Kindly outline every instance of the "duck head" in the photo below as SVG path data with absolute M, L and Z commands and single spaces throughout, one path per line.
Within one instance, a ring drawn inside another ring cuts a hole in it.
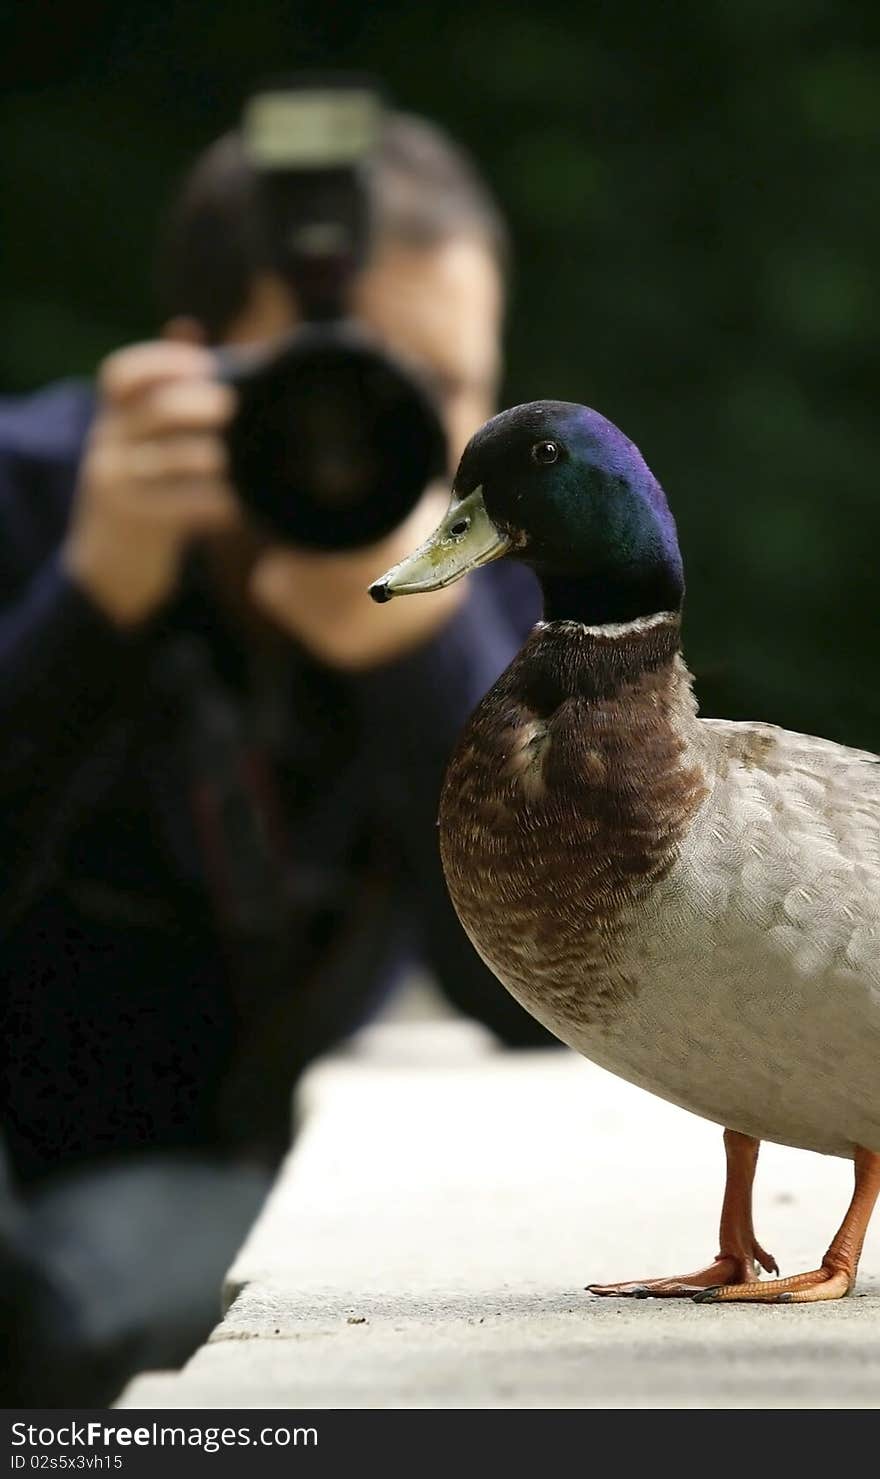
M 438 589 L 455 581 L 471 570 L 504 556 L 516 557 L 535 569 L 543 588 L 546 620 L 574 619 L 592 625 L 628 621 L 681 608 L 684 577 L 674 521 L 661 488 L 636 447 L 611 422 L 586 406 L 560 401 L 539 401 L 507 410 L 484 424 L 466 447 L 455 478 L 450 506 L 439 527 L 419 548 L 369 587 L 374 600 Z

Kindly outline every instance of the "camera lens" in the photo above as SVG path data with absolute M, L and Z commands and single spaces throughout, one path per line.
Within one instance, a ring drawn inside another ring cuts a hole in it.
M 300 329 L 277 354 L 256 364 L 225 359 L 222 375 L 236 385 L 240 404 L 228 435 L 232 479 L 242 499 L 278 536 L 304 547 L 325 550 L 358 548 L 384 537 L 408 515 L 429 482 L 447 471 L 446 439 L 438 413 L 426 389 L 411 372 L 348 326 L 334 324 Z

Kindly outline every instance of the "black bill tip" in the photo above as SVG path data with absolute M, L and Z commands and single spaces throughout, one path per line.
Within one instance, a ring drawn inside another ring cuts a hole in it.
M 389 589 L 386 580 L 378 580 L 369 587 L 369 594 L 376 603 L 382 604 L 392 600 L 392 593 Z

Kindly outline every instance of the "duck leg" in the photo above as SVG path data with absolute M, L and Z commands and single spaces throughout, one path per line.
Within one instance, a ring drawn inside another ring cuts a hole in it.
M 752 1190 L 760 1143 L 758 1139 L 725 1129 L 724 1138 L 727 1166 L 726 1182 L 720 1222 L 719 1253 L 711 1265 L 689 1274 L 604 1285 L 587 1285 L 589 1292 L 604 1296 L 653 1297 L 693 1297 L 700 1291 L 716 1291 L 719 1287 L 736 1289 L 758 1283 L 757 1264 L 768 1272 L 778 1273 L 776 1262 L 756 1241 L 752 1221 Z
M 815 1302 L 839 1299 L 850 1293 L 854 1285 L 863 1243 L 880 1189 L 880 1154 L 857 1147 L 854 1156 L 855 1188 L 848 1211 L 819 1268 L 805 1273 L 744 1287 L 728 1281 L 716 1288 L 704 1289 L 694 1297 L 699 1302 L 729 1302 L 746 1300 L 772 1303 Z

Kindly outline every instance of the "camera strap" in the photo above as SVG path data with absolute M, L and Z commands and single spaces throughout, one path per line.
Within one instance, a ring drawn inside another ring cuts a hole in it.
M 243 953 L 250 962 L 247 973 L 251 975 L 257 957 L 274 942 L 276 947 L 289 935 L 293 917 L 289 879 L 291 864 L 290 848 L 269 756 L 252 735 L 246 710 L 217 675 L 208 646 L 200 637 L 177 636 L 163 660 L 163 681 L 176 695 L 188 772 L 193 820 L 220 936 L 233 954 Z
M 263 1023 L 296 1012 L 306 914 L 293 887 L 292 850 L 275 784 L 272 761 L 253 736 L 246 707 L 218 676 L 207 642 L 192 635 L 177 636 L 162 656 L 162 684 L 173 697 L 180 727 L 192 819 L 222 953 L 236 1024 L 236 1049 L 229 1073 L 234 1078 L 240 1056 L 250 1057 L 248 1042 L 255 1034 L 264 1041 Z M 294 1069 L 287 1062 L 265 1062 L 262 1098 L 272 1098 L 271 1082 L 278 1079 L 279 1113 L 284 1116 Z M 251 1113 L 241 1104 L 237 1134 L 249 1136 L 248 1120 L 269 1117 L 255 1104 Z
M 354 869 L 327 870 L 297 856 L 274 772 L 273 721 L 257 726 L 249 709 L 217 674 L 209 646 L 200 638 L 181 634 L 171 644 L 162 661 L 164 687 L 174 691 L 186 756 L 192 814 L 236 1019 L 235 1051 L 221 1086 L 216 1111 L 217 1129 L 224 1142 L 270 1163 L 279 1159 L 289 1145 L 291 1092 L 297 1076 L 314 1052 L 326 1047 L 356 1018 L 365 983 L 379 972 L 391 930 L 394 893 L 377 847 Z M 315 919 L 329 908 L 334 925 L 327 940 L 315 939 Z M 284 729 L 284 715 L 275 715 L 274 727 Z

